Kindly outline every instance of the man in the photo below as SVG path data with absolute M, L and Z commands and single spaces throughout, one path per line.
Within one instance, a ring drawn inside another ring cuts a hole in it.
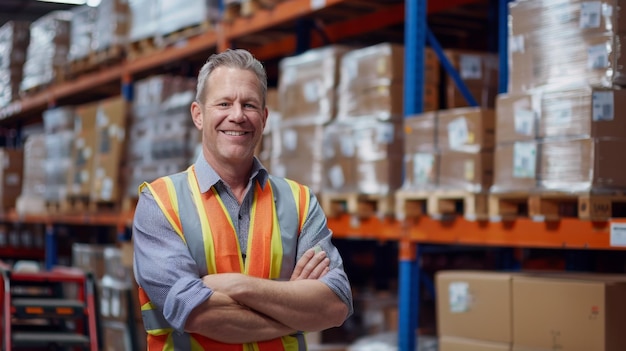
M 133 225 L 134 265 L 149 350 L 306 350 L 303 332 L 321 330 L 341 325 L 353 311 L 350 287 L 340 255 L 332 243 L 324 214 L 315 197 L 308 188 L 289 180 L 268 175 L 267 171 L 254 156 L 255 147 L 260 140 L 268 115 L 265 103 L 267 79 L 263 66 L 246 50 L 229 50 L 212 56 L 199 72 L 196 99 L 191 106 L 192 120 L 202 135 L 202 152 L 193 165 L 184 172 L 160 178 L 141 187 Z

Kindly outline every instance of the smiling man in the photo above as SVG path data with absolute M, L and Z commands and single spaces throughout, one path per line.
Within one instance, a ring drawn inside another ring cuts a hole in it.
M 316 198 L 307 187 L 287 179 L 271 176 L 254 155 L 255 147 L 260 140 L 268 117 L 266 105 L 267 78 L 263 65 L 247 51 L 239 49 L 212 55 L 199 72 L 196 99 L 191 106 L 192 120 L 202 135 L 202 151 L 195 163 L 183 172 L 165 176 L 141 186 L 133 224 L 134 266 L 149 350 L 257 350 L 261 351 L 306 350 L 304 332 L 321 330 L 341 325 L 353 312 L 350 284 L 344 270 L 341 256 L 331 241 L 332 233 L 327 226 L 326 218 Z

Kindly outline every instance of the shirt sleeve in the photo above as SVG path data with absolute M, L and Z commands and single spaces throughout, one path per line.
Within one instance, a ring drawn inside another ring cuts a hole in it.
M 133 222 L 134 272 L 136 281 L 148 296 L 153 304 L 162 312 L 164 317 L 173 328 L 179 331 L 183 332 L 187 318 L 192 310 L 211 296 L 212 290 L 204 285 L 200 276 L 199 270 L 188 249 L 186 244 L 173 228 L 154 199 L 149 190 L 144 189 L 139 195 Z
M 330 260 L 330 271 L 323 277 L 320 280 L 328 286 L 349 308 L 349 316 L 353 314 L 353 299 L 349 280 L 344 270 L 342 258 L 338 250 L 332 242 L 332 231 L 328 228 L 326 216 L 313 193 L 311 193 L 310 198 L 309 212 L 306 219 L 299 239 L 297 258 L 299 260 L 307 250 L 318 245 L 325 251 Z

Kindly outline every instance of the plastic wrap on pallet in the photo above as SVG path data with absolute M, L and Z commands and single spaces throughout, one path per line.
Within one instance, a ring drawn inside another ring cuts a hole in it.
M 155 38 L 158 32 L 160 2 L 165 0 L 128 0 L 130 16 L 130 25 L 128 35 L 129 42 L 133 42 L 149 38 Z
M 490 190 L 494 193 L 517 192 L 527 192 L 537 188 L 538 156 L 539 142 L 532 140 L 503 143 L 497 145 L 494 152 L 494 177 L 493 184 Z
M 130 12 L 127 0 L 101 0 L 100 4 L 96 7 L 97 11 L 97 17 L 95 23 L 95 30 L 92 37 L 92 49 L 97 52 L 112 47 L 127 44 L 130 22 Z
M 30 23 L 21 21 L 9 21 L 0 27 L 0 108 L 6 106 L 13 101 L 17 100 L 19 96 L 19 89 L 23 73 L 23 66 L 30 38 Z
M 404 134 L 402 121 L 379 121 L 372 117 L 360 119 L 350 123 L 338 120 L 326 126 L 324 133 L 324 189 L 333 192 L 353 192 L 364 194 L 385 195 L 400 188 L 402 184 L 402 168 L 404 144 Z
M 441 150 L 440 155 L 440 164 L 438 184 L 440 189 L 461 190 L 474 193 L 488 191 L 491 187 L 493 183 L 494 157 L 493 150 L 482 150 L 473 152 L 453 150 Z
M 407 191 L 416 190 L 423 190 L 435 188 L 438 182 L 439 153 L 436 147 L 436 112 L 426 112 L 421 114 L 409 116 L 404 119 L 404 169 L 405 171 L 402 189 Z
M 399 120 L 403 118 L 403 94 L 404 88 L 402 82 L 393 83 L 389 80 L 385 78 L 367 81 L 361 81 L 362 84 L 346 90 L 340 90 L 337 97 L 337 119 L 362 118 L 365 116 L 370 117 L 373 115 L 380 120 Z
M 46 157 L 46 138 L 44 133 L 39 134 L 32 134 L 28 136 L 24 144 L 24 154 L 23 175 L 21 192 L 16 209 L 19 214 L 34 213 L 45 213 L 45 200 L 44 200 L 46 189 L 45 163 Z
M 493 108 L 498 90 L 499 63 L 497 54 L 486 52 L 463 50 L 451 50 L 444 51 L 446 56 L 457 71 L 460 77 L 480 107 L 485 108 Z M 470 106 L 463 96 L 450 75 L 446 74 L 445 86 L 446 94 L 445 93 L 446 108 L 454 108 Z
M 460 108 L 441 110 L 437 113 L 437 148 L 441 150 L 452 150 L 477 153 L 479 150 L 492 149 L 495 142 L 495 112 L 491 109 L 485 109 L 477 107 L 466 107 Z
M 556 90 L 546 90 L 541 93 L 541 115 L 539 119 L 539 125 L 538 138 L 548 138 L 564 136 L 615 137 L 619 138 L 626 137 L 626 121 L 619 116 L 626 111 L 626 91 L 617 89 L 583 86 L 585 87 L 567 87 Z
M 67 62 L 67 58 L 70 46 L 70 26 L 72 15 L 71 11 L 53 11 L 43 16 L 30 24 L 30 40 L 24 65 L 22 81 L 20 85 L 20 91 L 24 92 L 32 89 L 52 82 L 62 77 L 63 70 Z
M 626 148 L 626 138 L 562 138 L 553 140 L 545 140 L 540 143 L 539 156 L 538 182 L 541 189 L 570 192 L 582 191 L 623 190 L 626 186 L 626 172 L 623 161 L 623 153 Z
M 75 61 L 87 57 L 92 49 L 92 39 L 95 32 L 95 26 L 97 17 L 97 9 L 91 6 L 83 5 L 71 9 L 72 14 L 70 26 L 70 48 L 68 56 L 68 61 Z
M 314 49 L 298 55 L 284 58 L 279 62 L 279 80 L 278 85 L 280 110 L 284 121 L 293 120 L 307 120 L 319 123 L 325 123 L 335 118 L 336 112 L 336 89 L 339 79 L 340 58 L 349 51 L 349 47 L 338 45 L 333 45 Z
M 322 190 L 323 165 L 322 148 L 324 125 L 304 123 L 293 125 L 282 125 L 275 129 L 276 137 L 272 138 L 273 142 L 272 147 L 272 157 L 270 166 L 274 174 L 292 179 L 310 187 L 313 192 L 318 193 Z
M 516 93 L 551 85 L 579 83 L 606 86 L 610 86 L 614 83 L 620 84 L 626 82 L 624 71 L 624 44 L 625 23 L 622 11 L 625 5 L 622 0 L 583 1 L 579 0 L 538 1 L 527 0 L 519 0 L 509 4 L 509 59 L 510 75 L 508 91 Z
M 496 100 L 495 118 L 496 118 L 495 132 L 496 144 L 509 143 L 520 141 L 531 141 L 536 139 L 540 113 L 541 115 L 541 103 L 540 94 L 524 93 L 516 94 L 499 94 Z
M 213 21 L 218 17 L 219 9 L 217 1 L 205 0 L 169 0 L 159 2 L 159 23 L 157 29 L 157 35 L 162 36 L 167 35 L 185 28 L 203 25 Z

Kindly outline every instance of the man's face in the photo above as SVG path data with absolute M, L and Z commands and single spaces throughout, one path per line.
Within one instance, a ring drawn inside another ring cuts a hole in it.
M 225 67 L 219 67 L 212 72 L 207 81 L 208 86 L 206 98 L 204 104 L 193 103 L 192 108 L 192 113 L 195 125 L 202 131 L 203 152 L 210 162 L 214 161 L 218 164 L 246 161 L 251 159 L 254 154 L 255 147 L 261 138 L 267 117 L 267 109 L 263 108 L 261 90 L 256 75 L 251 71 Z

